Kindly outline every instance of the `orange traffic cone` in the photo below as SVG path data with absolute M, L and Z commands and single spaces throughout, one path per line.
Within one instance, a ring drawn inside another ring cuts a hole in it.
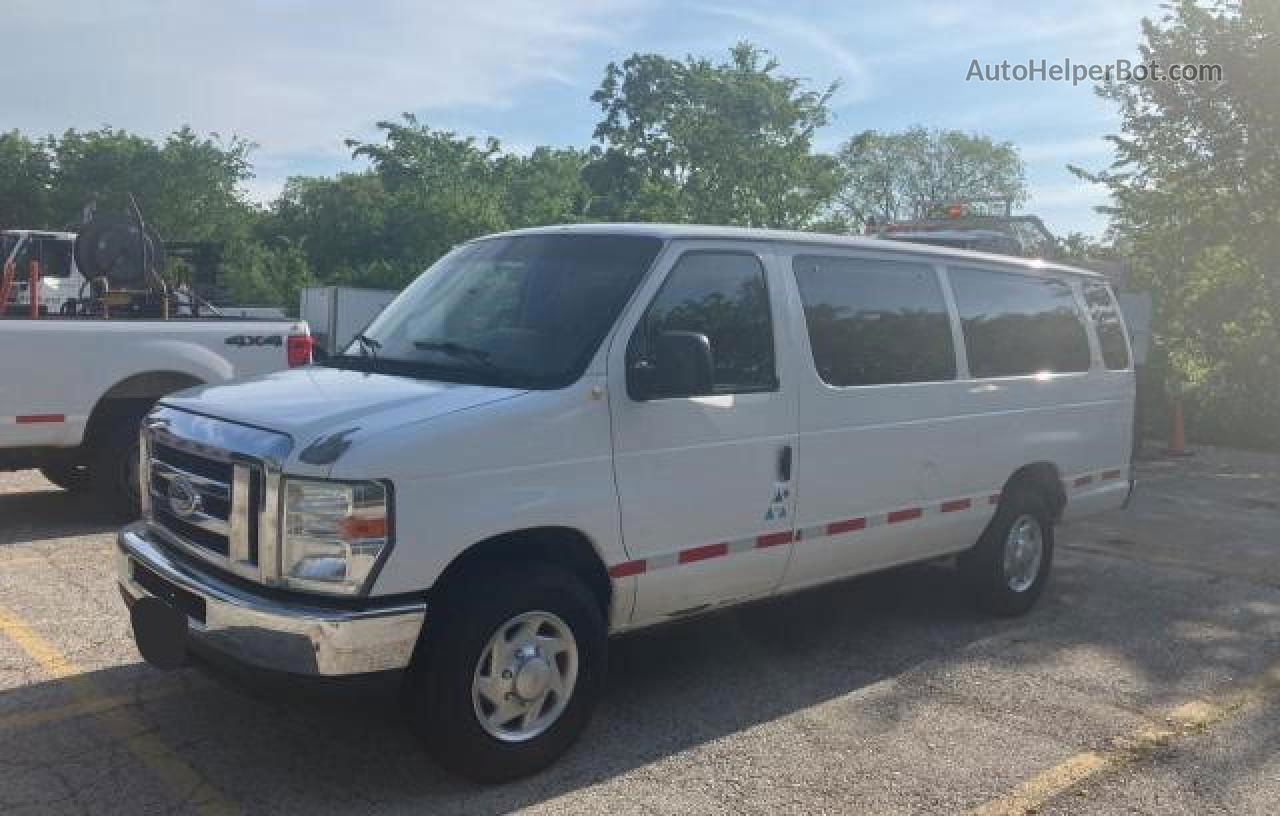
M 1165 456 L 1190 456 L 1194 453 L 1186 447 L 1185 420 L 1182 402 L 1180 398 L 1175 398 L 1171 408 L 1171 424 L 1169 445 L 1165 452 Z

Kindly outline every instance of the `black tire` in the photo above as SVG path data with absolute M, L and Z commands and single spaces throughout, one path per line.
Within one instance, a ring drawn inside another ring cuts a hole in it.
M 1004 491 L 994 517 L 974 547 L 959 558 L 961 573 L 972 589 L 979 607 L 992 614 L 1009 617 L 1025 614 L 1033 607 L 1047 584 L 1051 569 L 1054 545 L 1053 515 L 1045 498 L 1036 490 L 1016 486 Z M 1019 546 L 1010 542 L 1016 526 L 1025 531 L 1027 520 L 1034 520 L 1040 539 L 1040 555 L 1037 569 L 1029 560 L 1015 558 L 1012 573 L 1006 567 L 1006 548 Z
M 47 480 L 71 493 L 82 493 L 90 488 L 90 479 L 87 467 L 83 465 L 73 464 L 57 464 L 40 467 L 40 471 Z
M 445 768 L 478 782 L 493 783 L 523 777 L 547 767 L 569 749 L 584 729 L 597 702 L 606 669 L 607 630 L 598 601 L 573 574 L 550 565 L 522 564 L 472 571 L 454 578 L 432 602 L 432 609 L 415 662 L 406 679 L 405 700 L 412 725 L 431 755 Z M 570 628 L 577 648 L 577 678 L 564 709 L 546 730 L 522 742 L 504 742 L 493 736 L 482 726 L 472 694 L 473 680 L 491 638 L 511 619 L 528 612 L 552 613 Z
M 128 519 L 136 519 L 141 515 L 138 472 L 140 423 L 150 405 L 130 405 L 113 411 L 102 420 L 101 430 L 91 444 L 92 450 L 89 468 L 89 476 L 92 490 L 99 502 L 112 513 Z

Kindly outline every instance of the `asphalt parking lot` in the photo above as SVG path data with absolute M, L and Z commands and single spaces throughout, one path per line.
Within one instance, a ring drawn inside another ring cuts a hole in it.
M 949 568 L 929 565 L 875 576 L 614 641 L 607 696 L 586 736 L 562 762 L 535 778 L 489 789 L 468 785 L 430 765 L 400 722 L 392 699 L 376 695 L 292 695 L 225 684 L 193 669 L 164 674 L 139 662 L 112 573 L 113 523 L 32 472 L 0 475 L 0 813 L 491 813 L 523 808 L 545 813 L 1196 813 L 1275 813 L 1280 797 L 1280 457 L 1204 449 L 1193 459 L 1144 463 L 1140 490 L 1131 509 L 1060 529 L 1055 576 L 1040 607 L 1022 620 L 992 621 L 973 612 Z

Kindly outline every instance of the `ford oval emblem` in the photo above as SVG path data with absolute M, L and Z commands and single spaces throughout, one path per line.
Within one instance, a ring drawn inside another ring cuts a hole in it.
M 169 483 L 167 496 L 169 507 L 172 513 L 180 518 L 189 518 L 200 512 L 202 508 L 201 496 L 188 479 L 181 476 L 174 476 Z

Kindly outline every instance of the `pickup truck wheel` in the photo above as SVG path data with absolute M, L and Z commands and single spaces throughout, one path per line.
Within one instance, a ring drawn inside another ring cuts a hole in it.
M 90 485 L 89 471 L 84 465 L 64 464 L 58 465 L 47 465 L 40 468 L 40 472 L 47 480 L 69 492 L 78 493 L 86 491 Z
M 139 426 L 146 409 L 125 409 L 112 416 L 94 445 L 89 471 L 92 490 L 101 502 L 110 510 L 130 519 L 136 519 L 140 516 L 139 475 Z
M 607 632 L 597 601 L 572 574 L 550 566 L 527 565 L 517 570 L 461 576 L 453 582 L 456 591 L 442 593 L 429 620 L 418 659 L 407 680 L 406 696 L 413 726 L 433 757 L 444 767 L 479 782 L 501 782 L 534 773 L 557 760 L 581 734 L 595 706 L 605 669 Z
M 1015 487 L 1005 493 L 992 520 L 975 547 L 960 556 L 961 572 L 974 591 L 979 606 L 986 611 L 1001 616 L 1018 616 L 1030 610 L 1042 592 L 1049 578 L 1054 546 L 1053 522 L 1048 503 L 1040 494 L 1028 489 Z

